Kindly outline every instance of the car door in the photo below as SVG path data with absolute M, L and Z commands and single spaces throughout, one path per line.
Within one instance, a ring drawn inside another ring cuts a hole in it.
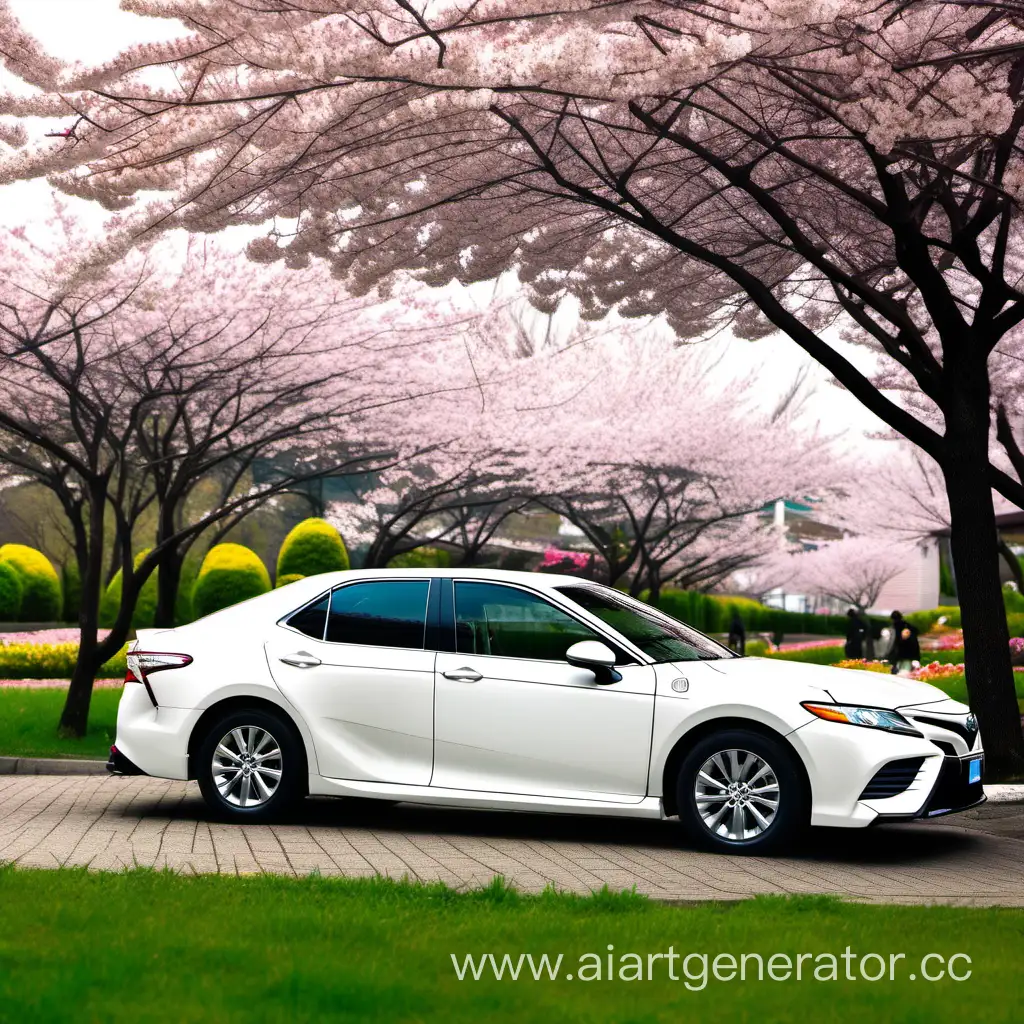
M 450 594 L 443 598 L 443 616 L 454 624 L 454 651 L 438 652 L 435 681 L 435 728 L 433 786 L 501 793 L 638 802 L 645 796 L 651 744 L 655 678 L 652 666 L 640 664 L 621 651 L 620 681 L 600 686 L 591 671 L 568 665 L 564 656 L 567 648 L 581 639 L 609 641 L 560 607 L 527 589 L 502 583 L 455 580 L 453 609 Z
M 302 715 L 312 735 L 320 776 L 340 779 L 427 785 L 431 777 L 433 749 L 434 652 L 424 645 L 431 583 L 428 579 L 361 580 L 343 585 L 279 623 L 274 638 L 266 645 L 270 669 L 280 689 Z

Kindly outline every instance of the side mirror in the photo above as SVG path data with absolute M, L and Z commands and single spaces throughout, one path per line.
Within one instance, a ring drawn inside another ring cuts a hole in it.
M 615 653 L 606 645 L 598 641 L 581 641 L 571 646 L 566 652 L 566 661 L 572 666 L 592 671 L 598 684 L 605 685 L 621 680 L 622 676 L 615 668 Z

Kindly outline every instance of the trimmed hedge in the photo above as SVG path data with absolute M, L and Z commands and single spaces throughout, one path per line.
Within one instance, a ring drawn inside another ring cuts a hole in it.
M 139 594 L 131 622 L 132 628 L 148 628 L 153 626 L 158 596 L 158 576 L 159 570 L 155 570 L 145 582 Z M 123 573 L 119 569 L 108 586 L 101 600 L 99 616 L 100 627 L 109 628 L 114 625 L 121 606 Z M 136 569 L 151 550 L 147 548 L 136 555 L 132 564 Z
M 433 547 L 423 546 L 395 556 L 387 564 L 389 568 L 451 568 L 452 560 L 450 552 Z
M 303 575 L 294 573 L 278 577 L 275 583 L 275 589 L 277 589 L 305 578 Z
M 348 553 L 338 530 L 325 520 L 318 518 L 309 518 L 296 525 L 285 538 L 280 548 L 276 569 L 276 578 L 296 575 L 305 577 L 327 572 L 348 570 L 351 566 Z
M 0 620 L 11 622 L 18 621 L 20 616 L 24 589 L 20 574 L 10 563 L 0 562 Z
M 669 588 L 663 591 L 657 605 L 663 611 L 705 633 L 723 633 L 728 632 L 734 608 L 738 612 L 748 633 L 755 632 L 846 636 L 847 615 L 823 615 L 792 612 L 765 606 L 749 598 L 715 595 Z M 887 619 L 871 618 L 878 628 L 887 623 Z
M 267 592 L 271 589 L 271 582 L 266 568 L 257 554 L 245 546 L 233 543 L 222 543 L 211 548 L 204 559 L 192 592 L 192 611 L 197 619 L 219 610 Z
M 52 622 L 60 620 L 63 609 L 63 602 L 60 579 L 49 559 L 41 552 L 25 545 L 7 543 L 0 547 L 0 561 L 9 564 L 20 574 L 23 590 L 20 621 L 33 622 Z
M 0 645 L 0 679 L 70 679 L 78 656 L 78 643 L 42 644 L 20 643 L 22 644 Z M 126 644 L 120 652 L 103 665 L 97 674 L 97 678 L 123 678 L 126 672 Z

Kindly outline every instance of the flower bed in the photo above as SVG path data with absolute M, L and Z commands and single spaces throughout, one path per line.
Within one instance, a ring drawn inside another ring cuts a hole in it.
M 40 644 L 64 644 L 71 643 L 77 645 L 80 634 L 79 627 L 59 627 L 50 629 L 0 634 L 0 646 L 6 646 Z M 106 629 L 99 629 L 97 635 L 99 640 L 104 640 L 110 631 Z
M 13 643 L 0 645 L 0 679 L 36 679 L 41 680 L 60 679 L 69 680 L 78 655 L 78 642 L 48 643 Z M 123 678 L 126 671 L 126 645 L 113 658 L 102 666 L 97 674 L 98 678 Z
M 845 659 L 836 663 L 832 667 L 848 669 L 854 669 L 878 673 L 891 673 L 891 665 L 887 662 L 875 660 L 869 661 L 865 659 Z
M 837 641 L 834 637 L 816 640 L 791 643 L 782 643 L 777 649 L 780 651 L 792 651 L 809 650 L 821 648 L 837 647 Z

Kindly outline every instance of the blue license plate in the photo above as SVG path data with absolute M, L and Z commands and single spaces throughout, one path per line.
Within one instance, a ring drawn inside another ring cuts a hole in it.
M 982 777 L 982 758 L 976 758 L 968 762 L 968 784 L 980 782 Z

